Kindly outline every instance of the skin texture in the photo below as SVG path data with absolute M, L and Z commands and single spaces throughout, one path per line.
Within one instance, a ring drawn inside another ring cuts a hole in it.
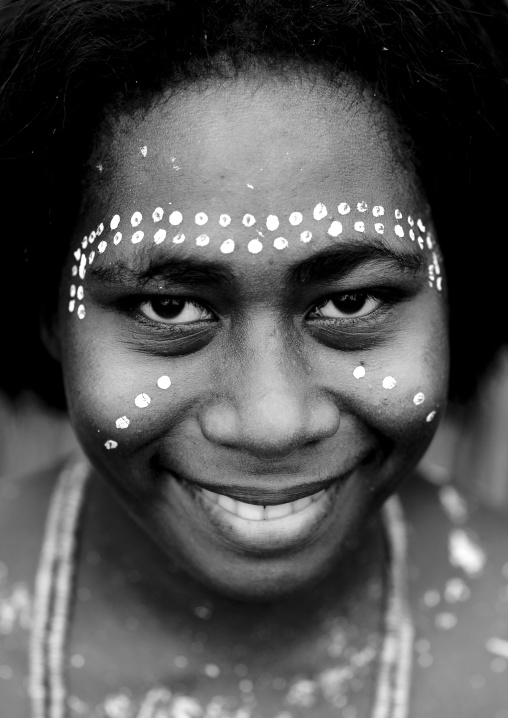
M 79 220 L 62 277 L 61 294 L 54 341 L 63 369 L 72 425 L 98 473 L 165 554 L 214 591 L 247 600 L 273 600 L 308 589 L 343 561 L 349 547 L 363 538 L 366 518 L 410 471 L 431 441 L 438 420 L 427 422 L 425 416 L 444 407 L 448 369 L 446 298 L 427 281 L 431 252 L 408 238 L 408 214 L 431 227 L 431 219 L 398 147 L 389 116 L 370 96 L 346 84 L 339 90 L 320 77 L 267 77 L 260 82 L 246 76 L 180 92 L 146 113 L 118 119 L 96 199 Z M 193 484 L 252 503 L 279 504 L 309 495 L 333 483 L 316 525 L 291 543 L 276 530 L 262 540 L 241 537 L 218 521 Z M 343 262 L 343 277 L 300 284 L 291 280 L 293 269 L 330 248 L 366 246 L 371 239 L 422 260 L 419 271 L 405 271 L 376 256 L 351 269 Z M 82 283 L 87 316 L 82 320 L 68 310 L 73 252 L 100 221 L 108 250 L 97 254 Z M 185 258 L 232 273 L 233 277 L 221 282 L 166 281 L 162 275 L 136 286 L 130 271 Z M 384 295 L 366 303 L 360 320 L 338 314 L 330 296 L 372 291 Z M 155 296 L 190 297 L 199 307 L 188 303 L 170 325 L 157 317 L 149 300 Z M 387 228 L 382 238 L 373 231 L 372 205 L 384 206 Z M 345 200 L 353 207 L 365 200 L 370 211 L 341 216 L 336 206 Z M 109 220 L 119 213 L 124 239 L 115 246 Z M 176 208 L 185 218 L 174 231 L 166 217 Z M 393 232 L 395 209 L 402 211 L 403 239 Z M 277 214 L 282 226 L 273 233 L 264 224 L 269 214 Z M 254 237 L 263 242 L 263 250 L 254 256 L 246 247 Z M 312 211 L 319 202 L 327 206 L 327 218 L 315 220 Z M 148 407 L 138 408 L 133 401 L 143 391 L 152 399 Z M 326 233 L 333 219 L 344 223 L 339 237 Z M 301 226 L 291 226 L 287 220 L 297 210 L 305 216 Z M 151 239 L 161 226 L 169 237 L 158 246 Z M 224 255 L 219 245 L 233 237 L 236 250 Z M 159 390 L 156 380 L 165 374 L 171 378 L 171 388 Z M 208 225 L 199 227 L 193 219 L 199 211 L 208 214 Z M 273 240 L 281 235 L 290 243 L 283 251 L 273 247 Z M 127 429 L 116 429 L 115 420 L 126 415 L 131 420 Z M 151 214 L 157 206 L 164 208 L 164 219 L 155 224 Z M 195 238 L 206 231 L 211 241 L 205 246 L 196 246 Z M 217 220 L 222 212 L 231 215 L 231 225 L 222 228 Z M 257 218 L 253 228 L 241 223 L 246 212 Z M 135 244 L 129 239 L 135 231 L 144 231 L 145 239 Z M 357 380 L 352 371 L 362 363 L 367 375 Z M 382 387 L 386 376 L 397 379 L 393 390 Z M 187 235 L 180 245 L 170 240 L 179 230 Z M 142 222 L 133 229 L 129 220 L 139 210 Z M 365 219 L 366 232 L 355 231 L 353 222 Z M 303 229 L 313 232 L 311 242 L 299 241 Z M 419 391 L 426 396 L 420 407 L 412 399 Z M 104 449 L 107 439 L 119 443 L 113 451 Z

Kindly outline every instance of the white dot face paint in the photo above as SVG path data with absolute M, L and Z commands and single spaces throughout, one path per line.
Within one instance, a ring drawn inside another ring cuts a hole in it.
M 313 211 L 313 216 L 315 220 L 320 220 L 326 217 L 328 213 L 325 205 L 321 203 L 318 203 L 315 207 Z
M 122 233 L 120 232 L 116 232 L 113 239 L 115 245 L 118 245 L 122 239 Z
M 88 237 L 85 236 L 82 241 L 81 244 L 82 249 L 86 249 L 88 244 Z
M 163 208 L 159 207 L 158 207 L 153 211 L 152 216 L 152 218 L 154 222 L 158 222 L 162 220 L 164 213 L 164 212 Z
M 303 217 L 302 213 L 298 212 L 292 212 L 289 217 L 289 222 L 292 226 L 296 226 L 300 224 L 303 220 Z
M 281 237 L 279 237 L 275 239 L 273 244 L 275 248 L 281 250 L 287 247 L 288 246 L 288 242 L 285 238 Z
M 375 217 L 379 217 L 384 215 L 384 208 L 381 206 L 377 205 L 373 207 L 372 212 L 373 216 Z
M 368 208 L 368 205 L 365 203 L 367 202 L 362 201 L 357 204 L 357 210 L 360 212 L 366 212 Z
M 248 242 L 247 248 L 250 253 L 255 254 L 259 253 L 263 248 L 263 244 L 257 239 L 254 239 Z
M 433 411 L 432 411 L 428 414 L 426 418 L 426 422 L 429 423 L 433 421 L 437 413 L 434 409 Z
M 155 244 L 159 244 L 163 242 L 165 240 L 166 236 L 166 230 L 162 229 L 159 229 L 154 235 L 154 240 Z
M 90 234 L 88 239 L 89 243 L 90 244 L 91 244 L 95 241 L 96 235 L 95 231 L 92 231 Z
M 345 215 L 349 213 L 351 211 L 350 204 L 344 202 L 338 205 L 338 210 L 341 215 Z
M 105 250 L 107 248 L 107 244 L 104 240 L 100 242 L 97 248 L 99 253 L 102 254 Z
M 82 286 L 80 285 L 77 289 L 77 299 L 79 300 L 83 300 L 84 296 L 84 290 Z
M 132 227 L 135 227 L 139 225 L 142 220 L 142 214 L 139 212 L 134 212 L 131 218 L 131 223 Z
M 364 367 L 360 365 L 361 366 L 356 367 L 353 372 L 353 376 L 357 379 L 359 379 L 365 377 L 366 372 Z
M 178 233 L 178 234 L 173 237 L 173 243 L 177 244 L 182 243 L 185 239 L 185 235 L 181 232 Z
M 178 211 L 173 211 L 169 216 L 169 223 L 174 226 L 180 225 L 183 220 L 183 218 L 182 214 Z
M 412 217 L 410 216 L 408 216 L 407 220 L 409 225 L 412 227 L 414 226 L 414 221 Z
M 225 254 L 227 254 L 233 252 L 235 247 L 235 243 L 234 243 L 233 239 L 227 239 L 222 243 L 220 247 L 220 251 Z
M 70 295 L 71 297 L 75 297 L 76 293 L 76 287 L 73 283 L 70 288 Z
M 436 287 L 438 291 L 442 291 L 442 281 L 443 281 L 441 276 L 439 276 L 436 281 Z
M 364 232 L 365 230 L 365 225 L 363 221 L 358 221 L 354 223 L 354 227 L 355 231 L 360 232 Z
M 84 319 L 86 315 L 86 313 L 85 306 L 82 304 L 78 306 L 77 313 L 79 319 Z
M 71 270 L 71 274 L 72 276 L 76 276 L 78 273 L 78 267 L 75 265 L 74 265 Z
M 120 223 L 120 216 L 117 214 L 113 216 L 112 220 L 111 218 L 110 226 L 111 230 L 116 230 Z
M 101 222 L 97 228 L 97 233 L 96 231 L 97 236 L 100 236 L 102 233 L 104 229 L 104 224 L 102 223 Z
M 255 217 L 251 214 L 245 214 L 242 220 L 242 224 L 244 224 L 244 226 L 249 227 L 253 226 L 256 222 L 256 221 Z
M 207 223 L 208 221 L 208 217 L 206 213 L 202 212 L 195 214 L 195 223 L 198 225 L 203 225 Z
M 392 389 L 396 386 L 397 382 L 396 381 L 393 377 L 389 376 L 388 376 L 383 379 L 382 385 L 384 389 Z
M 422 404 L 425 400 L 425 396 L 423 392 L 419 392 L 414 396 L 413 401 L 413 403 L 417 406 Z
M 71 313 L 74 311 L 75 305 L 75 300 L 73 299 L 72 298 L 69 302 L 68 308 L 70 313 Z
M 273 215 L 269 215 L 267 218 L 266 222 L 266 226 L 269 231 L 275 231 L 279 226 L 279 221 L 277 216 Z
M 425 225 L 423 224 L 421 219 L 418 219 L 417 222 L 417 226 L 420 231 L 424 233 L 425 231 Z
M 142 393 L 137 396 L 136 396 L 134 401 L 135 405 L 139 408 L 146 408 L 151 402 L 151 398 L 146 393 Z
M 228 227 L 231 222 L 231 217 L 227 214 L 221 214 L 219 218 L 219 224 L 223 227 Z
M 431 249 L 433 248 L 433 242 L 430 234 L 427 234 L 426 239 L 427 246 L 430 250 Z
M 312 238 L 312 232 L 308 231 L 303 231 L 300 236 L 300 241 L 304 242 L 305 243 L 309 242 Z
M 401 225 L 395 225 L 394 230 L 395 234 L 399 237 L 401 238 L 404 237 L 404 230 Z
M 79 261 L 81 256 L 81 248 L 78 248 L 78 249 L 74 251 L 74 256 L 77 261 Z
M 340 221 L 333 221 L 330 226 L 328 230 L 328 234 L 333 237 L 335 237 L 339 236 L 342 232 L 342 225 Z
M 119 418 L 116 420 L 116 427 L 120 429 L 125 429 L 129 426 L 130 422 L 130 420 L 126 417 L 128 416 L 124 416 Z
M 140 152 L 143 157 L 146 157 L 147 155 L 147 146 L 145 145 L 140 148 Z
M 171 385 L 171 381 L 169 376 L 165 375 L 162 376 L 158 378 L 157 384 L 159 388 L 164 390 L 169 388 Z
M 118 443 L 116 441 L 112 440 L 107 440 L 104 445 L 107 450 L 110 450 L 115 449 L 118 447 Z
M 144 232 L 142 231 L 136 231 L 132 236 L 130 241 L 134 244 L 141 242 L 144 237 Z
M 95 252 L 93 251 L 91 251 L 89 255 L 88 260 L 89 265 L 91 265 L 93 263 L 95 256 Z
M 87 261 L 86 257 L 83 253 L 81 257 L 81 258 L 78 272 L 79 276 L 82 280 L 84 280 L 86 273 L 86 265 Z
M 209 236 L 205 234 L 200 234 L 196 239 L 196 245 L 199 246 L 204 246 L 208 245 L 209 241 Z
M 398 220 L 402 219 L 402 212 L 401 214 L 400 210 L 396 209 L 395 212 L 395 218 Z
M 375 223 L 374 226 L 376 232 L 380 234 L 383 234 L 384 232 L 384 225 L 381 223 Z
M 409 236 L 412 241 L 415 241 L 415 233 L 412 227 L 409 231 Z
M 424 246 L 424 242 L 423 237 L 419 236 L 418 237 L 418 244 L 421 250 L 422 249 L 423 251 L 425 244 Z

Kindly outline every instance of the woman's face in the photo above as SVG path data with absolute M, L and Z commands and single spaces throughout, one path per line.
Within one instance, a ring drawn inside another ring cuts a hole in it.
M 57 331 L 72 423 L 92 463 L 166 554 L 178 557 L 193 575 L 216 590 L 248 599 L 271 599 L 311 585 L 339 561 L 351 539 L 360 535 L 365 517 L 415 465 L 432 438 L 446 394 L 448 363 L 443 271 L 427 207 L 418 192 L 389 118 L 373 99 L 347 83 L 339 90 L 320 78 L 266 76 L 261 80 L 246 77 L 182 91 L 147 113 L 120 119 L 98 155 L 95 200 L 80 219 L 62 277 Z

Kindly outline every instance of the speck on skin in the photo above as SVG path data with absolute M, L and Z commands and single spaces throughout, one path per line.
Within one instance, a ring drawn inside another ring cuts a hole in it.
M 326 206 L 322 203 L 318 203 L 315 207 L 313 211 L 313 216 L 315 220 L 320 220 L 326 217 L 328 213 L 327 210 Z
M 134 233 L 131 238 L 131 242 L 134 244 L 141 242 L 144 237 L 144 232 L 139 230 Z
M 254 239 L 250 241 L 249 242 L 247 246 L 248 251 L 254 254 L 260 253 L 259 252 L 263 249 L 263 245 L 258 239 Z
M 82 320 L 83 319 L 85 318 L 86 314 L 85 306 L 82 304 L 78 306 L 77 312 L 78 318 Z
M 398 220 L 402 219 L 402 212 L 401 214 L 400 210 L 396 209 L 394 214 L 396 219 Z
M 428 414 L 426 418 L 426 422 L 428 423 L 432 422 L 435 417 L 437 413 L 434 409 L 433 411 L 432 411 Z
M 328 234 L 333 237 L 335 237 L 339 236 L 342 232 L 342 225 L 340 221 L 333 221 L 330 226 L 328 230 Z
M 300 236 L 300 241 L 304 242 L 305 243 L 309 242 L 312 238 L 312 233 L 309 231 L 303 231 Z
M 165 240 L 166 236 L 166 230 L 161 228 L 154 235 L 154 240 L 155 244 L 159 244 L 163 242 Z
M 183 232 L 179 232 L 178 234 L 173 237 L 173 243 L 177 244 L 182 243 L 185 239 L 185 235 Z
M 380 234 L 383 234 L 384 232 L 384 225 L 381 223 L 375 223 L 374 226 L 375 231 Z
M 120 215 L 116 214 L 115 214 L 111 220 L 110 225 L 111 230 L 115 230 L 119 226 L 120 220 Z
M 140 148 L 140 152 L 143 157 L 146 157 L 147 155 L 147 146 L 145 145 Z
M 175 210 L 169 216 L 169 223 L 174 226 L 180 225 L 183 220 L 183 216 L 180 212 Z
M 362 213 L 367 211 L 368 207 L 367 203 L 363 201 L 357 204 L 357 210 Z
M 355 231 L 360 232 L 364 232 L 365 230 L 365 225 L 363 221 L 358 221 L 354 223 L 354 227 Z
M 279 226 L 279 220 L 277 216 L 275 215 L 269 215 L 267 218 L 266 222 L 266 226 L 269 231 L 275 231 Z
M 115 449 L 118 447 L 118 443 L 116 441 L 109 439 L 111 440 L 107 440 L 104 445 L 107 450 L 110 450 Z
M 129 426 L 130 422 L 130 420 L 126 417 L 128 416 L 122 416 L 116 420 L 116 427 L 120 429 L 125 429 Z
M 256 221 L 255 217 L 251 214 L 245 214 L 242 220 L 242 224 L 247 227 L 249 227 L 253 226 L 256 222 Z
M 84 296 L 84 291 L 83 286 L 80 285 L 77 289 L 77 299 L 79 300 L 83 300 Z
M 338 210 L 341 215 L 345 215 L 349 213 L 351 210 L 350 205 L 347 203 L 343 202 L 338 205 Z
M 222 243 L 220 247 L 220 251 L 225 254 L 226 254 L 230 253 L 234 251 L 235 245 L 235 244 L 232 238 L 226 240 Z
M 132 227 L 135 227 L 139 225 L 142 220 L 142 215 L 139 211 L 135 211 L 137 212 L 134 212 L 131 218 L 131 223 Z
M 200 234 L 196 239 L 196 245 L 199 246 L 204 246 L 208 245 L 210 237 L 206 234 Z
M 134 404 L 139 408 L 146 408 L 151 402 L 151 398 L 145 393 L 141 393 L 135 397 Z
M 296 226 L 300 224 L 303 220 L 303 217 L 302 213 L 298 212 L 292 212 L 289 217 L 289 222 L 292 226 Z
M 396 386 L 397 382 L 394 378 L 390 376 L 386 376 L 383 380 L 382 384 L 383 388 L 388 389 L 392 389 Z
M 425 396 L 423 392 L 419 392 L 414 396 L 413 401 L 413 403 L 417 406 L 422 404 L 425 400 Z
M 395 234 L 399 237 L 401 238 L 404 237 L 404 230 L 402 226 L 400 225 L 395 225 L 394 230 Z
M 254 186 L 251 184 L 247 183 L 247 187 L 251 189 L 254 189 Z
M 363 378 L 365 376 L 366 372 L 364 367 L 360 365 L 361 366 L 356 367 L 353 372 L 353 376 L 357 379 Z
M 219 224 L 224 227 L 227 227 L 231 222 L 231 217 L 227 214 L 221 214 L 219 218 Z
M 273 244 L 275 248 L 281 250 L 287 247 L 288 243 L 287 239 L 286 239 L 282 237 L 279 237 L 275 239 Z
M 153 211 L 152 216 L 154 222 L 158 222 L 163 218 L 164 212 L 163 208 L 159 207 L 158 207 Z
M 203 225 L 207 223 L 208 222 L 208 218 L 207 214 L 203 212 L 200 212 L 195 215 L 195 223 L 198 225 Z
M 107 248 L 107 244 L 104 240 L 100 242 L 97 248 L 99 253 L 102 254 L 105 250 Z
M 165 375 L 163 375 L 157 380 L 157 384 L 160 389 L 168 389 L 171 385 L 171 381 L 169 376 Z
M 372 213 L 374 217 L 378 217 L 383 216 L 385 211 L 384 208 L 384 207 L 376 205 L 376 206 L 373 207 L 372 212 Z

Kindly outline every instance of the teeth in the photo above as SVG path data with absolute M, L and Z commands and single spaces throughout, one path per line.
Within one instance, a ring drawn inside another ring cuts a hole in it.
M 255 521 L 279 519 L 302 511 L 309 507 L 312 503 L 320 499 L 326 491 L 324 489 L 310 496 L 295 501 L 282 504 L 267 506 L 262 506 L 243 502 L 235 500 L 228 496 L 219 494 L 205 489 L 200 489 L 208 499 L 217 504 L 227 511 L 245 519 Z

